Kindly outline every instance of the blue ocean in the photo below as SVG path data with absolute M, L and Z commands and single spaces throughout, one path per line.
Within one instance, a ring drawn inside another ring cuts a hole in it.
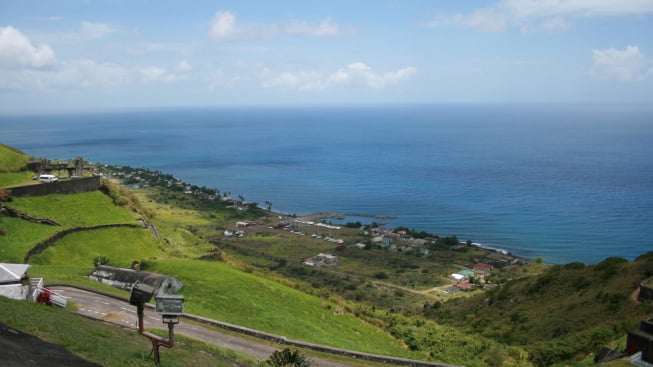
M 174 109 L 72 114 L 0 116 L 0 141 L 38 157 L 65 159 L 81 156 L 90 161 L 151 168 L 169 173 L 190 183 L 215 188 L 260 204 L 270 200 L 273 210 L 301 215 L 319 211 L 389 215 L 397 218 L 383 220 L 389 228 L 400 225 L 444 236 L 455 235 L 459 238 L 531 258 L 541 256 L 548 263 L 584 262 L 593 264 L 611 255 L 632 259 L 653 249 L 653 106 L 618 105 L 423 105 L 415 106 L 305 107 L 254 107 Z M 370 222 L 375 219 L 350 217 L 344 220 Z

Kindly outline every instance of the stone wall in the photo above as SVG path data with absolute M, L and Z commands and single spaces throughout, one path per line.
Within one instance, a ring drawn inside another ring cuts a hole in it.
M 32 185 L 8 187 L 13 197 L 26 196 L 40 196 L 57 193 L 66 194 L 73 194 L 98 190 L 102 185 L 100 176 L 93 176 L 60 181 L 51 183 L 41 183 Z

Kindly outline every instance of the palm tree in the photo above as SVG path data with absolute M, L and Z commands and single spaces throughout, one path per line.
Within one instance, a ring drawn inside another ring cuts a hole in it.
M 312 363 L 302 353 L 297 350 L 291 351 L 286 347 L 283 351 L 275 351 L 266 362 L 266 364 L 275 367 L 282 367 L 286 366 L 291 367 L 308 367 L 312 365 Z

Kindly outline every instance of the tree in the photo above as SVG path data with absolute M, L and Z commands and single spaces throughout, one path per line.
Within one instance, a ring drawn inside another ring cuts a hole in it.
M 275 351 L 266 362 L 267 365 L 275 367 L 289 366 L 290 367 L 308 367 L 313 364 L 302 353 L 297 350 L 292 351 L 288 348 L 283 349 L 285 350 L 279 351 Z

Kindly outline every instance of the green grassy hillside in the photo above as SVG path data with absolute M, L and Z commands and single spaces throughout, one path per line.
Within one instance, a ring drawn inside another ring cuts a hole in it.
M 135 223 L 142 216 L 155 225 L 160 237 L 156 238 L 147 228 L 108 228 L 70 234 L 30 259 L 32 275 L 44 276 L 47 282 L 64 282 L 107 290 L 104 286 L 86 279 L 96 257 L 103 257 L 116 266 L 127 267 L 135 260 L 142 261 L 147 270 L 175 276 L 183 281 L 186 311 L 300 340 L 367 352 L 474 366 L 517 366 L 540 365 L 591 358 L 591 353 L 614 340 L 622 340 L 626 332 L 636 327 L 639 320 L 653 313 L 653 306 L 640 304 L 629 298 L 641 279 L 653 275 L 653 256 L 647 255 L 633 262 L 612 258 L 591 267 L 578 263 L 548 267 L 521 262 L 492 272 L 488 279 L 505 284 L 489 292 L 478 290 L 451 296 L 434 287 L 450 285 L 447 275 L 480 258 L 500 255 L 454 241 L 454 246 L 431 244 L 426 255 L 417 251 L 403 253 L 377 247 L 363 249 L 335 245 L 326 241 L 271 228 L 278 215 L 251 206 L 234 209 L 230 202 L 208 198 L 209 194 L 193 195 L 184 193 L 186 185 L 161 174 L 130 169 L 132 173 L 162 181 L 162 186 L 131 191 L 105 180 L 106 190 L 81 194 L 13 198 L 9 205 L 32 216 L 56 220 L 61 227 L 36 224 L 12 217 L 0 216 L 0 260 L 19 262 L 38 243 L 65 229 L 117 223 Z M 338 254 L 337 267 L 308 268 L 300 261 L 319 252 Z M 244 238 L 224 238 L 224 229 L 234 230 L 236 220 L 250 219 L 256 222 Z M 368 242 L 359 228 L 346 228 L 336 234 L 348 243 Z M 40 318 L 32 324 L 25 320 L 22 325 L 31 330 L 39 329 Z M 25 172 L 0 173 L 0 182 L 12 175 L 30 175 Z M 6 168 L 22 158 L 11 153 L 15 157 L 1 162 Z M 75 345 L 64 337 L 61 343 Z M 8 318 L 3 311 L 0 321 Z M 44 333 L 56 332 L 46 327 Z
M 30 158 L 28 155 L 14 148 L 6 146 L 7 145 L 0 144 L 0 173 L 17 172 L 23 170 L 26 166 Z
M 33 175 L 33 173 L 25 171 L 24 170 L 30 157 L 16 149 L 0 144 L 0 187 L 9 186 L 29 181 Z
M 584 354 L 597 351 L 606 342 L 625 335 L 628 331 L 637 329 L 640 320 L 653 315 L 653 304 L 638 303 L 633 296 L 641 281 L 653 275 L 653 253 L 649 253 L 632 262 L 619 258 L 609 258 L 596 265 L 586 265 L 579 263 L 553 266 L 540 276 L 513 281 L 498 289 L 458 302 L 450 302 L 428 311 L 427 316 L 441 323 L 454 326 L 511 345 L 523 346 L 529 351 L 531 360 L 537 365 L 547 365 L 575 358 Z

